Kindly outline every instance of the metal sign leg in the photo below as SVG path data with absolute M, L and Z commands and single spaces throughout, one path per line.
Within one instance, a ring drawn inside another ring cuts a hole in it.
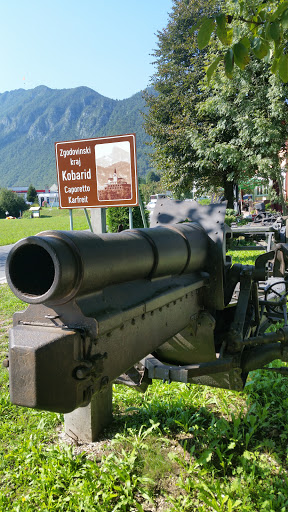
M 146 217 L 145 216 L 145 212 L 141 196 L 139 194 L 139 205 L 142 219 L 144 228 L 145 228 L 149 227 L 147 225 Z
M 84 211 L 88 225 L 91 232 L 93 232 L 93 230 L 91 222 L 86 208 L 84 208 Z
M 133 208 L 129 207 L 129 229 L 133 229 L 133 220 L 132 209 Z
M 69 213 L 70 225 L 70 230 L 73 231 L 73 210 L 71 209 L 69 209 Z

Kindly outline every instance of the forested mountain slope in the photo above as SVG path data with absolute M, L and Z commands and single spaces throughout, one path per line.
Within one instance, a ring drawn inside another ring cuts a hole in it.
M 34 89 L 28 90 L 21 89 L 0 94 L 0 187 L 32 184 L 37 187 L 51 186 L 56 180 L 56 174 L 54 142 L 58 141 L 80 139 L 131 133 L 136 133 L 138 173 L 144 175 L 149 169 L 149 148 L 145 143 L 150 140 L 143 128 L 143 120 L 141 112 L 145 111 L 145 103 L 140 92 L 125 100 L 114 100 L 103 96 L 93 90 L 86 87 L 56 90 L 43 86 L 39 86 Z

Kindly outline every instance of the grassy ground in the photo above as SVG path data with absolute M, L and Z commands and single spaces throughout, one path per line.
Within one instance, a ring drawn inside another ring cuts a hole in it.
M 34 235 L 42 231 L 49 230 L 70 230 L 69 210 L 62 210 L 55 208 L 43 208 L 41 211 L 41 217 L 30 219 L 30 212 L 25 212 L 22 219 L 12 219 L 8 220 L 4 219 L 0 219 L 0 246 L 14 243 L 24 237 Z M 85 229 L 89 229 L 84 210 L 76 209 L 73 212 L 73 226 L 75 230 Z
M 0 368 L 0 511 L 27 512 L 43 511 L 87 512 L 134 511 L 156 512 L 252 511 L 283 512 L 288 510 L 288 428 L 287 413 L 288 405 L 287 382 L 283 376 L 254 371 L 243 393 L 230 392 L 207 387 L 154 383 L 143 396 L 121 386 L 114 386 L 114 422 L 104 434 L 101 441 L 92 445 L 68 445 L 63 442 L 63 417 L 58 414 L 36 411 L 11 405 L 8 390 L 8 370 Z M 0 289 L 0 360 L 4 358 L 7 350 L 8 330 L 13 312 L 23 308 L 23 304 L 13 296 L 5 284 Z M 242 257 L 248 258 L 247 252 Z

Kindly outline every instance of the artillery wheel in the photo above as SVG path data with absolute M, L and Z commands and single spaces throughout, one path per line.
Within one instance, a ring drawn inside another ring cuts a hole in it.
M 266 305 L 266 308 L 268 315 L 280 315 L 284 318 L 285 326 L 287 323 L 287 300 L 288 292 L 287 285 L 286 281 L 282 280 L 281 281 L 277 281 L 273 283 L 265 289 L 265 301 L 269 301 L 269 305 Z M 283 288 L 283 291 L 281 291 L 281 284 Z

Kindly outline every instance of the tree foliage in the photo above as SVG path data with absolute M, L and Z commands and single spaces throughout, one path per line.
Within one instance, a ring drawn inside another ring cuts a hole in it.
M 165 187 L 164 189 L 161 180 L 160 182 L 156 182 L 144 183 L 139 185 L 139 188 L 141 192 L 141 196 L 143 197 L 143 200 L 146 204 L 149 203 L 151 195 L 165 193 Z
M 261 62 L 256 62 L 248 66 L 242 74 L 238 71 L 230 82 L 221 74 L 213 82 L 210 96 L 198 105 L 197 118 L 197 124 L 191 127 L 190 134 L 190 143 L 196 154 L 195 168 L 197 169 L 198 180 L 204 184 L 208 174 L 204 170 L 208 170 L 209 183 L 216 185 L 222 183 L 228 200 L 230 195 L 226 185 L 230 183 L 244 183 L 256 175 L 265 178 L 279 179 L 280 173 L 279 151 L 284 147 L 287 136 L 287 106 L 285 100 L 286 89 L 275 76 L 270 75 L 267 64 Z
M 277 177 L 279 173 L 279 152 L 287 137 L 287 106 L 285 100 L 288 88 L 274 75 L 270 73 L 268 64 L 256 58 L 242 71 L 236 69 L 231 80 L 226 77 L 223 63 L 219 69 L 219 73 L 210 77 L 210 82 L 206 81 L 204 69 L 206 63 L 218 54 L 218 41 L 199 51 L 193 26 L 199 17 L 203 15 L 203 10 L 198 2 L 188 3 L 183 0 L 174 2 L 173 12 L 166 29 L 158 35 L 159 47 L 156 53 L 158 69 L 153 79 L 156 95 L 147 97 L 147 101 L 150 106 L 150 112 L 146 119 L 146 128 L 153 138 L 155 147 L 155 166 L 163 170 L 163 180 L 167 187 L 177 193 L 187 191 L 195 184 L 203 190 L 213 187 L 223 187 L 230 207 L 233 207 L 233 186 L 240 181 L 251 178 L 256 172 L 261 176 Z M 208 7 L 212 10 L 213 4 Z
M 168 25 L 164 30 L 158 33 L 158 47 L 154 53 L 157 70 L 152 79 L 154 92 L 146 95 L 146 101 L 149 107 L 149 112 L 146 116 L 145 123 L 146 131 L 152 136 L 154 148 L 153 157 L 154 167 L 164 175 L 163 185 L 170 189 L 176 194 L 185 191 L 190 192 L 192 181 L 191 172 L 195 153 L 187 143 L 186 129 L 191 128 L 191 124 L 196 115 L 196 107 L 206 93 L 196 86 L 205 75 L 203 64 L 207 50 L 199 50 L 195 33 L 190 29 L 200 20 L 202 15 L 211 13 L 215 8 L 215 1 L 207 0 L 204 4 L 199 0 L 193 2 L 175 1 Z
M 198 45 L 201 50 L 209 44 L 212 33 L 216 36 L 221 43 L 221 52 L 208 68 L 207 75 L 209 79 L 220 62 L 223 60 L 227 77 L 231 78 L 235 63 L 242 71 L 249 63 L 251 55 L 268 63 L 272 73 L 277 74 L 284 83 L 288 82 L 288 56 L 287 52 L 288 20 L 288 0 L 233 0 L 223 3 L 222 11 L 214 15 L 204 16 L 193 28 L 197 33 Z
M 8 212 L 10 216 L 19 217 L 21 212 L 25 211 L 28 207 L 28 206 L 23 198 L 12 191 L 5 188 L 1 188 L 0 191 L 0 217 L 4 218 L 6 216 L 6 212 Z
M 152 170 L 150 170 L 147 174 L 146 179 L 146 183 L 148 183 L 159 182 L 161 177 L 160 174 L 159 174 Z
M 27 201 L 33 203 L 37 201 L 37 192 L 35 188 L 31 183 L 27 191 Z

